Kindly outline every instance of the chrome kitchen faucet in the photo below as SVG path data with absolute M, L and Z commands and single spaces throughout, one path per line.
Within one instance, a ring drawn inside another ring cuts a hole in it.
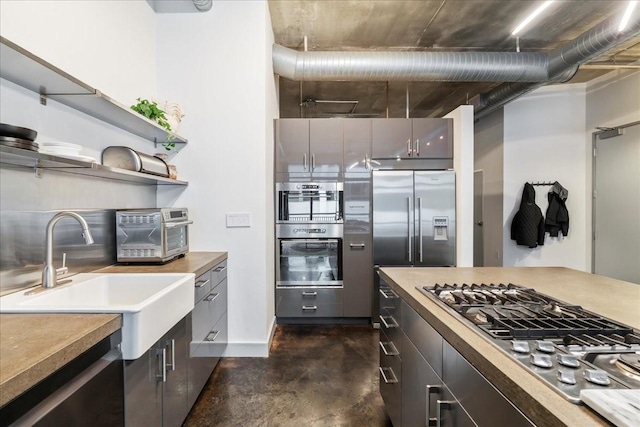
M 94 240 L 89 229 L 87 222 L 77 213 L 69 211 L 63 211 L 55 215 L 49 222 L 46 229 L 45 264 L 42 275 L 42 284 L 43 288 L 53 288 L 57 283 L 57 274 L 60 273 L 62 274 L 68 271 L 63 260 L 63 267 L 57 270 L 53 265 L 53 230 L 58 221 L 65 217 L 75 218 L 80 224 L 82 228 L 82 234 L 87 245 L 93 244 Z

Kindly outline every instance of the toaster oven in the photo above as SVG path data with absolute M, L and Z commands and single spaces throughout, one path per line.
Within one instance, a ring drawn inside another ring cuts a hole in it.
M 120 210 L 116 211 L 116 239 L 117 261 L 125 263 L 163 263 L 187 253 L 189 248 L 188 226 L 193 223 L 188 217 L 188 210 L 184 208 L 153 208 L 151 209 L 142 209 Z

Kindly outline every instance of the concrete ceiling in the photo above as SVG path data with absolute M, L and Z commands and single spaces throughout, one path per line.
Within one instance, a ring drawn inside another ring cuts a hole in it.
M 388 51 L 516 51 L 516 40 L 510 31 L 542 2 L 509 0 L 497 1 L 453 0 L 424 1 L 380 0 L 268 0 L 276 44 L 303 51 L 305 35 L 309 51 L 383 50 Z M 280 77 L 280 118 L 341 116 L 364 117 L 407 117 L 407 91 L 410 117 L 440 117 L 477 95 L 488 91 L 501 83 L 398 82 L 299 82 Z M 522 32 L 519 42 L 521 51 L 547 52 L 570 41 L 612 15 L 622 16 L 627 1 L 590 1 L 564 0 L 552 3 L 543 16 Z M 570 83 L 585 82 L 618 68 L 622 65 L 640 68 L 640 35 L 632 40 L 582 66 Z

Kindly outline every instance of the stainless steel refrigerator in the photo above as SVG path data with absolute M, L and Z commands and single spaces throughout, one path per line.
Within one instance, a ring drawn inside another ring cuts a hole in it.
M 414 266 L 418 267 L 447 266 L 454 266 L 456 262 L 455 255 L 455 171 L 378 170 L 373 172 L 373 243 L 374 265 L 379 266 Z

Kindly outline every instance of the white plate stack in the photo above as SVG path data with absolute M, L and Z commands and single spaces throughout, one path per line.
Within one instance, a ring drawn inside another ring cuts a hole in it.
M 96 158 L 81 155 L 82 147 L 81 145 L 65 142 L 50 141 L 52 142 L 41 142 L 39 150 L 40 153 L 84 161 L 91 162 L 96 162 Z

